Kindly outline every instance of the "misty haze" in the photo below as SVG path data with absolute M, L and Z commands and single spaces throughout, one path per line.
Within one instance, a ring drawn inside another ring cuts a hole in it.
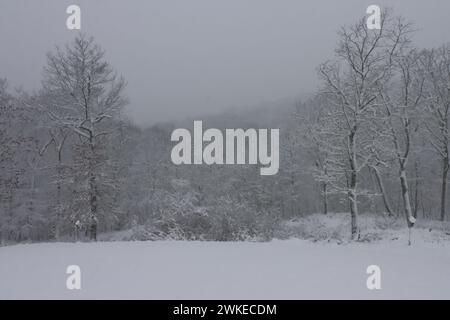
M 0 0 L 0 215 L 0 299 L 450 299 L 450 202 L 449 198 L 450 144 L 450 1 L 344 1 L 250 0 L 246 1 L 172 0 L 130 1 L 108 0 L 52 1 Z

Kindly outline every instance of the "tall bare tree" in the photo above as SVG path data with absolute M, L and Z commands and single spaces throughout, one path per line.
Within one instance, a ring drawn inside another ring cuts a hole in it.
M 357 237 L 358 231 L 357 219 L 358 215 L 358 195 L 367 194 L 367 190 L 359 190 L 359 177 L 362 170 L 367 167 L 373 157 L 373 142 L 377 140 L 378 131 L 373 129 L 371 124 L 380 106 L 378 99 L 378 88 L 380 84 L 389 81 L 392 58 L 398 49 L 398 43 L 392 42 L 392 31 L 395 24 L 395 19 L 390 18 L 388 11 L 384 11 L 382 16 L 379 30 L 368 30 L 365 19 L 359 20 L 355 25 L 348 27 L 343 27 L 339 33 L 339 40 L 336 52 L 336 61 L 322 64 L 319 69 L 319 74 L 323 81 L 323 93 L 327 98 L 329 105 L 329 110 L 326 116 L 329 126 L 324 128 L 324 136 L 330 148 L 328 155 L 336 155 L 329 159 L 329 173 L 340 183 L 334 183 L 337 191 L 345 193 L 348 198 L 351 216 L 351 232 L 353 240 Z
M 380 96 L 383 103 L 383 117 L 385 121 L 387 140 L 383 143 L 386 155 L 393 158 L 397 162 L 398 168 L 398 175 L 400 184 L 404 210 L 408 228 L 411 228 L 415 224 L 415 219 L 412 207 L 412 200 L 408 180 L 408 172 L 407 165 L 414 148 L 414 134 L 418 132 L 418 128 L 420 117 L 419 106 L 423 99 L 424 85 L 424 78 L 423 74 L 420 70 L 418 62 L 420 57 L 416 50 L 406 48 L 405 45 L 409 42 L 407 38 L 411 30 L 410 26 L 399 21 L 393 35 L 394 39 L 402 48 L 393 59 L 392 70 L 393 74 L 392 81 L 388 83 L 386 87 L 380 89 Z
M 437 49 L 428 50 L 424 50 L 423 55 L 423 65 L 425 69 L 427 78 L 427 93 L 426 114 L 424 123 L 429 136 L 429 140 L 434 150 L 441 162 L 442 173 L 441 178 L 441 193 L 440 218 L 443 222 L 446 217 L 446 198 L 447 192 L 448 174 L 450 167 L 450 132 L 449 128 L 450 124 L 450 44 L 446 44 Z
M 46 102 L 44 107 L 55 127 L 70 130 L 77 138 L 77 144 L 74 149 L 75 154 L 75 161 L 73 173 L 77 177 L 73 179 L 82 191 L 78 198 L 81 209 L 86 204 L 87 212 L 78 212 L 81 217 L 89 227 L 90 238 L 96 240 L 97 228 L 100 210 L 103 209 L 103 213 L 113 209 L 106 206 L 99 208 L 99 201 L 108 197 L 108 192 L 101 190 L 105 187 L 114 188 L 114 182 L 108 179 L 107 170 L 111 163 L 106 153 L 106 145 L 108 141 L 115 133 L 114 127 L 120 112 L 127 102 L 123 95 L 125 84 L 123 78 L 118 76 L 104 59 L 105 53 L 92 39 L 80 34 L 71 44 L 63 49 L 57 48 L 55 52 L 48 54 L 47 65 L 44 70 L 43 91 Z

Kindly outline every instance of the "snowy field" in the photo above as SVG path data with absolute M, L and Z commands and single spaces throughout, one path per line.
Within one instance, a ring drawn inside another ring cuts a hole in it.
M 22 299 L 26 298 L 53 299 L 263 299 L 329 299 L 333 298 L 352 299 L 412 299 L 450 299 L 450 246 L 448 242 L 437 243 L 416 241 L 410 248 L 402 241 L 397 241 L 367 244 L 341 244 L 321 242 L 315 243 L 302 240 L 281 240 L 264 243 L 246 242 L 238 243 L 161 241 L 157 242 L 108 242 L 71 244 L 67 243 L 55 243 L 11 246 L 0 248 L 0 299 Z M 373 264 L 380 265 L 382 290 L 369 291 L 366 286 L 366 267 Z M 75 264 L 81 267 L 81 290 L 67 290 L 66 285 L 66 267 Z

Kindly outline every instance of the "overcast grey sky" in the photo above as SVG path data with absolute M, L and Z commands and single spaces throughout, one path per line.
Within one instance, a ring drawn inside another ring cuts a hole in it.
M 12 87 L 22 85 L 26 90 L 39 89 L 42 68 L 45 62 L 45 54 L 55 46 L 67 43 L 76 35 L 76 31 L 68 31 L 65 26 L 67 5 L 78 4 L 82 11 L 82 31 L 94 36 L 107 53 L 108 60 L 128 81 L 127 93 L 131 102 L 128 108 L 132 117 L 140 124 L 147 124 L 201 114 L 216 113 L 229 108 L 250 107 L 280 99 L 293 98 L 314 90 L 317 85 L 316 68 L 319 63 L 332 57 L 338 26 L 351 23 L 364 15 L 368 4 L 393 7 L 396 12 L 414 21 L 420 30 L 416 37 L 418 46 L 434 46 L 449 41 L 450 19 L 450 1 L 446 0 L 371 0 L 313 0 L 309 1 L 291 0 L 76 0 L 0 0 L 0 77 L 6 77 Z

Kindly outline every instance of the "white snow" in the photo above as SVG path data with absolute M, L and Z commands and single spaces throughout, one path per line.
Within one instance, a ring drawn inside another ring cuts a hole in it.
M 322 242 L 314 243 L 302 240 L 279 240 L 265 243 L 249 242 L 182 242 L 170 241 L 138 242 L 60 243 L 21 245 L 0 248 L 0 299 L 22 299 L 27 298 L 52 299 L 280 299 L 312 299 L 316 298 L 369 299 L 409 299 L 413 298 L 434 299 L 450 299 L 450 248 L 448 242 L 434 243 L 416 241 L 410 248 L 402 241 L 396 241 L 367 244 L 361 243 L 339 244 Z M 73 264 L 81 266 L 81 291 L 66 289 L 66 267 Z M 369 291 L 366 286 L 366 267 L 374 264 L 381 267 L 381 290 Z

